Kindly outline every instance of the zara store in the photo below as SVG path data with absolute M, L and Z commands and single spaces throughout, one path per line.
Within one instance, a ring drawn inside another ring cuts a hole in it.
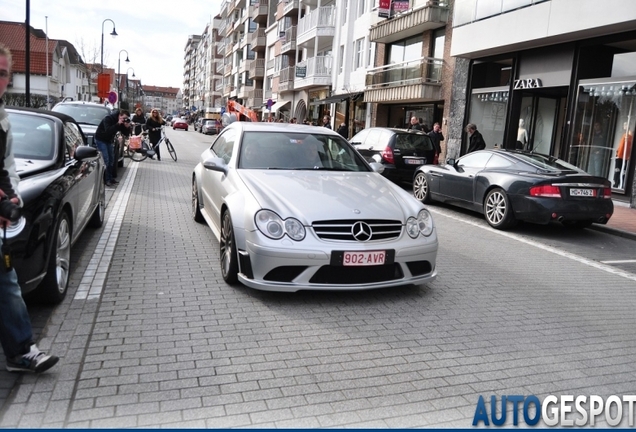
M 629 200 L 636 192 L 633 185 L 635 164 L 633 137 L 636 132 L 636 31 L 621 34 L 520 51 L 490 58 L 481 58 L 472 62 L 469 75 L 469 98 L 466 108 L 466 123 L 476 123 L 489 148 L 498 147 L 526 149 L 559 157 L 595 175 L 609 179 L 612 183 L 614 197 Z

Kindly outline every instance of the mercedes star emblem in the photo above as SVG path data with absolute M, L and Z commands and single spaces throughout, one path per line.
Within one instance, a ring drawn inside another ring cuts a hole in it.
M 358 222 L 354 223 L 352 227 L 352 232 L 351 230 L 353 236 L 356 240 L 361 242 L 365 242 L 371 239 L 372 235 L 372 229 L 366 222 Z

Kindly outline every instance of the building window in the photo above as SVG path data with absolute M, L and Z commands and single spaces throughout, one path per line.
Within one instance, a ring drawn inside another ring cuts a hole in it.
M 339 49 L 339 73 L 343 73 L 344 54 L 344 46 L 341 45 Z
M 354 44 L 355 62 L 354 70 L 356 70 L 361 67 L 363 66 L 364 44 L 364 38 L 363 38 L 356 40 Z
M 357 13 L 357 17 L 361 17 L 366 11 L 366 0 L 358 0 L 358 6 Z
M 371 67 L 373 64 L 375 48 L 375 43 L 369 41 L 368 46 L 367 65 L 367 67 Z
M 407 61 L 416 60 L 422 58 L 422 40 L 420 36 L 415 37 L 393 43 L 389 47 L 389 60 L 388 64 L 399 63 Z

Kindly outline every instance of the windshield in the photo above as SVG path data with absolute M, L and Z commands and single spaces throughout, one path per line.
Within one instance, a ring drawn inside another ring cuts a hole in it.
M 349 143 L 340 137 L 318 134 L 275 132 L 245 132 L 242 141 L 239 160 L 239 168 L 248 169 L 279 169 L 312 170 L 316 169 L 340 171 L 370 171 L 369 167 L 361 157 Z
M 54 138 L 54 124 L 52 120 L 38 116 L 15 113 L 9 113 L 10 120 L 13 139 L 13 149 L 15 158 L 42 160 L 48 160 L 53 159 L 55 153 Z
M 557 158 L 535 153 L 518 153 L 516 156 L 525 162 L 538 167 L 543 170 L 550 171 L 580 171 L 577 167 Z
M 79 104 L 61 104 L 54 107 L 52 111 L 64 113 L 75 119 L 76 122 L 98 126 L 105 117 L 110 114 L 110 110 L 102 105 Z

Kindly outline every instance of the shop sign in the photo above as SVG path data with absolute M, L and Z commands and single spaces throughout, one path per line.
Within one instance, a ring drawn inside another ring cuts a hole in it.
M 515 80 L 513 90 L 521 89 L 539 88 L 543 87 L 540 79 L 536 78 L 537 79 L 523 79 Z
M 382 18 L 388 18 L 390 13 L 391 7 L 391 0 L 379 0 L 378 16 Z

